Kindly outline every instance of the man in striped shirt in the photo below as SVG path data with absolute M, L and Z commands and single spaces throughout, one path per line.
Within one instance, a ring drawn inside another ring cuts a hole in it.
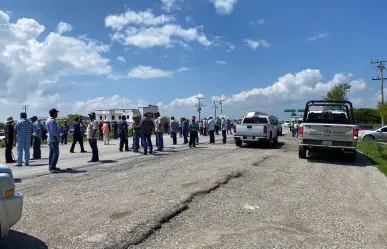
M 16 143 L 17 147 L 17 164 L 14 166 L 22 166 L 23 150 L 24 152 L 24 157 L 25 165 L 27 166 L 29 165 L 30 155 L 30 143 L 33 132 L 33 127 L 32 123 L 28 118 L 27 120 L 27 115 L 24 111 L 20 115 L 20 119 L 17 123 L 15 127 L 16 139 L 17 139 Z

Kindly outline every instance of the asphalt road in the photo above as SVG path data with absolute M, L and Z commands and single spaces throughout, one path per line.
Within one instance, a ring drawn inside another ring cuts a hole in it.
M 233 143 L 210 145 L 204 143 L 194 150 L 181 145 L 154 156 L 130 156 L 130 152 L 122 156 L 117 152 L 107 153 L 100 159 L 113 160 L 98 164 L 78 167 L 70 174 L 38 175 L 19 172 L 23 180 L 16 187 L 26 195 L 23 219 L 13 227 L 14 231 L 0 244 L 0 248 L 67 248 L 215 248 L 387 248 L 387 190 L 387 179 L 361 155 L 355 164 L 351 164 L 330 153 L 316 154 L 306 160 L 298 159 L 296 141 L 287 135 L 272 150 L 255 147 L 236 148 Z M 67 159 L 73 163 L 86 161 L 90 155 L 74 154 L 78 159 Z

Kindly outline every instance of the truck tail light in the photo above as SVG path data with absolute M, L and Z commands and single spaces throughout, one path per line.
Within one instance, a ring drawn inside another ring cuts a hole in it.
M 234 125 L 233 128 L 234 133 L 236 133 L 236 125 Z
M 298 135 L 301 136 L 303 136 L 303 127 L 299 127 L 298 131 Z
M 358 129 L 354 129 L 353 132 L 354 139 L 358 139 L 359 131 Z
M 268 132 L 268 129 L 266 125 L 264 127 L 264 131 L 263 131 L 266 136 Z

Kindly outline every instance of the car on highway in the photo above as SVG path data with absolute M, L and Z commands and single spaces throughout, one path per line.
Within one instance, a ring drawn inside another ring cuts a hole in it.
M 15 185 L 13 175 L 11 169 L 4 165 L 0 164 L 0 239 L 4 238 L 8 233 L 11 227 L 17 223 L 21 219 L 23 204 L 23 196 L 20 192 L 15 192 Z
M 352 103 L 348 101 L 322 101 L 318 100 L 307 102 L 303 118 L 303 122 L 299 128 L 299 139 L 299 158 L 306 158 L 307 150 L 311 151 L 316 150 L 334 150 L 344 152 L 350 161 L 356 161 L 357 145 L 359 133 L 358 127 L 355 123 L 355 120 Z M 313 110 L 314 107 L 321 108 L 321 110 Z M 327 108 L 334 109 L 332 110 L 327 110 Z
M 359 126 L 359 131 L 368 130 L 373 130 L 374 129 L 373 125 L 361 124 Z
M 284 128 L 290 128 L 290 120 L 286 120 L 283 125 Z
M 260 113 L 248 113 L 248 115 L 243 118 L 241 123 L 236 125 L 234 129 L 234 139 L 236 146 L 242 146 L 243 143 L 249 144 L 258 143 L 266 144 L 267 148 L 272 148 L 273 144 L 278 142 L 278 133 L 279 135 L 278 126 L 278 120 L 275 116 L 269 115 L 265 113 Z
M 363 130 L 359 131 L 359 140 L 363 141 L 370 141 L 387 142 L 387 126 L 383 126 L 370 130 Z

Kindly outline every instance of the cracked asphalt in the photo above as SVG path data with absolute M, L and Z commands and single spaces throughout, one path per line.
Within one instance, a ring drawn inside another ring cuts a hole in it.
M 106 248 L 387 248 L 387 180 L 371 163 L 359 154 L 359 161 L 352 165 L 329 153 L 316 154 L 304 161 L 298 158 L 296 141 L 287 135 L 280 138 L 280 143 L 272 150 L 253 146 L 238 148 L 232 143 L 211 145 L 204 143 L 197 148 L 189 150 L 181 145 L 167 152 L 152 156 L 122 156 L 115 161 L 113 155 L 109 155 L 110 162 L 86 166 L 78 165 L 73 173 L 48 175 L 24 172 L 19 173 L 22 180 L 16 187 L 25 195 L 24 213 L 21 220 L 6 239 L 0 243 L 0 248 L 8 249 L 51 248 L 71 249 Z M 82 160 L 88 159 L 89 155 L 78 154 Z

